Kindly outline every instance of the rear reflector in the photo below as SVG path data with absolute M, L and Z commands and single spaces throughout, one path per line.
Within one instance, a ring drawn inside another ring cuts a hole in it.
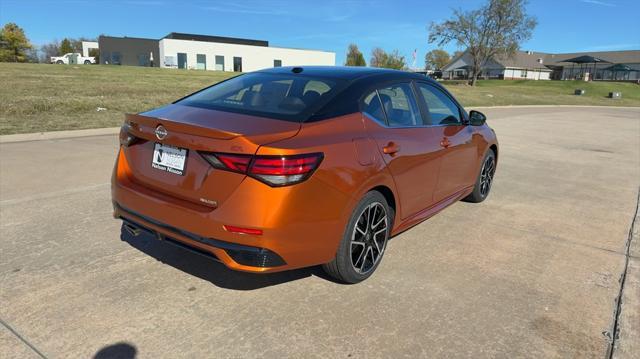
M 256 156 L 218 153 L 200 153 L 213 167 L 236 172 L 244 173 L 261 181 L 271 186 L 282 186 L 289 185 L 301 182 L 307 179 L 318 167 L 323 158 L 323 153 L 314 153 L 301 155 L 283 156 Z
M 223 227 L 226 231 L 234 233 L 242 234 L 255 235 L 262 235 L 263 231 L 260 229 L 256 229 L 237 227 L 235 226 L 223 225 Z

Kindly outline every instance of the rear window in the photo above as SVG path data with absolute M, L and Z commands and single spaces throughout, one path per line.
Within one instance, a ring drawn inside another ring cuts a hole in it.
M 343 84 L 342 80 L 312 77 L 296 74 L 248 73 L 220 83 L 196 93 L 177 102 L 178 104 L 232 112 L 244 113 L 259 116 L 301 122 L 327 102 L 338 90 Z

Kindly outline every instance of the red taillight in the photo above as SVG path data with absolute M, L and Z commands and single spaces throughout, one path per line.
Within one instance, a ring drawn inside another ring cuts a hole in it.
M 319 165 L 323 157 L 321 153 L 287 156 L 254 156 L 230 154 L 212 153 L 202 153 L 203 156 L 213 167 L 247 174 L 272 186 L 283 186 L 301 182 L 308 178 Z
M 322 154 L 318 153 L 290 156 L 256 156 L 252 162 L 248 174 L 272 186 L 283 186 L 301 182 L 308 178 L 321 162 L 322 158 Z
M 252 174 L 283 175 L 291 175 L 304 174 L 315 169 L 319 157 L 311 157 L 290 158 L 286 157 L 270 158 L 265 158 L 257 157 L 252 164 L 251 169 Z
M 256 229 L 239 227 L 226 225 L 223 225 L 223 227 L 226 231 L 234 233 L 242 234 L 255 235 L 262 235 L 263 231 L 260 229 Z
M 216 154 L 215 156 L 219 159 L 226 168 L 235 171 L 245 173 L 251 160 L 251 156 L 236 155 L 222 154 Z

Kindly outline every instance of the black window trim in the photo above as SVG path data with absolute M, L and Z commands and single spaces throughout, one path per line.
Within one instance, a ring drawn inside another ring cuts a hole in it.
M 380 104 L 384 119 L 379 119 L 371 114 L 365 111 L 361 112 L 366 115 L 376 122 L 377 122 L 386 127 L 390 127 L 388 122 L 388 118 L 387 117 L 386 112 L 382 103 L 379 96 L 378 90 L 377 88 L 373 90 L 375 93 L 375 97 Z M 368 94 L 372 93 L 373 92 L 368 92 Z

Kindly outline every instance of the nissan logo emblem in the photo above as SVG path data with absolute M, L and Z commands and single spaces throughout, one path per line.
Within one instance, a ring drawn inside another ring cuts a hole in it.
M 163 140 L 168 134 L 168 133 L 165 127 L 161 125 L 160 125 L 156 127 L 155 132 L 156 137 L 160 140 Z

